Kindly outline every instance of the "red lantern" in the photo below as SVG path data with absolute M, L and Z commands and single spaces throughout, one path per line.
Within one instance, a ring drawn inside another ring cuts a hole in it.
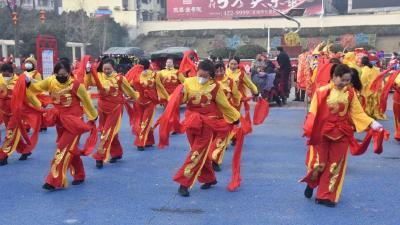
M 18 14 L 15 12 L 13 12 L 12 15 L 12 20 L 15 25 L 17 24 L 18 18 Z

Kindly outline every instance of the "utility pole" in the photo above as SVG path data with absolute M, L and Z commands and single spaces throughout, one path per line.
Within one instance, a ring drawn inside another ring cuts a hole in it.
M 55 14 L 57 14 L 58 16 L 59 12 L 59 0 L 54 0 L 54 10 Z
M 103 22 L 104 20 L 103 29 L 103 37 L 102 50 L 101 54 L 105 51 L 107 40 L 107 30 L 108 20 L 107 22 L 108 17 L 107 16 L 103 16 Z
M 17 6 L 17 1 L 15 0 L 11 1 L 7 1 L 7 5 L 11 13 L 14 26 L 14 39 L 15 43 L 14 48 L 14 60 L 19 57 L 18 56 L 19 52 L 18 53 L 19 47 L 19 21 L 18 17 L 20 16 L 20 10 L 22 2 L 23 1 L 19 1 L 19 6 Z

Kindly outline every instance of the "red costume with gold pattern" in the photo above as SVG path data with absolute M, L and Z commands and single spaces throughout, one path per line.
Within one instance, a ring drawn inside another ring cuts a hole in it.
M 165 88 L 168 94 L 171 95 L 178 86 L 178 85 L 183 83 L 185 79 L 185 78 L 182 73 L 178 73 L 178 70 L 177 70 L 173 68 L 168 68 L 158 72 L 158 75 L 160 78 L 161 83 Z M 180 118 L 180 111 L 181 110 L 177 109 L 174 115 L 176 118 L 174 119 L 175 123 L 173 126 L 173 132 L 179 132 L 180 130 L 180 122 L 179 124 Z M 163 102 L 166 106 L 167 102 L 167 101 Z
M 218 165 L 221 165 L 224 157 L 225 152 L 232 139 L 234 135 L 232 131 L 234 127 L 231 125 L 228 132 L 220 132 L 216 133 L 216 136 L 211 148 L 209 156 L 212 161 Z M 225 75 L 221 81 L 217 81 L 220 87 L 224 92 L 230 104 L 235 108 L 239 107 L 241 100 L 241 95 L 238 89 L 235 81 L 231 78 Z
M 57 149 L 51 164 L 50 171 L 46 179 L 46 183 L 56 188 L 63 188 L 68 186 L 66 171 L 70 168 L 71 174 L 75 180 L 82 180 L 86 177 L 82 161 L 80 157 L 82 153 L 78 148 L 79 141 L 82 134 L 93 129 L 94 125 L 84 123 L 83 118 L 84 111 L 90 121 L 97 119 L 97 113 L 84 86 L 77 81 L 70 77 L 68 81 L 64 83 L 59 83 L 54 75 L 44 80 L 30 84 L 27 94 L 31 102 L 39 102 L 35 95 L 48 90 L 52 100 L 54 107 L 51 111 L 47 112 L 46 121 L 48 125 L 55 125 L 57 132 Z
M 230 128 L 228 123 L 232 123 L 240 119 L 240 113 L 233 107 L 229 103 L 220 85 L 211 80 L 202 85 L 197 82 L 197 77 L 185 79 L 183 91 L 183 98 L 182 102 L 187 104 L 187 106 L 183 123 L 183 128 L 186 132 L 190 146 L 190 151 L 184 163 L 173 179 L 184 187 L 192 187 L 197 179 L 202 183 L 210 183 L 216 180 L 212 166 L 212 162 L 209 157 L 210 148 L 218 133 L 229 132 Z
M 320 200 L 328 200 L 335 203 L 338 202 L 342 188 L 347 162 L 347 154 L 350 144 L 354 142 L 353 134 L 354 130 L 353 123 L 357 131 L 365 131 L 374 120 L 366 115 L 362 108 L 354 90 L 350 86 L 346 87 L 341 90 L 335 88 L 332 83 L 317 89 L 312 100 L 309 113 L 304 125 L 305 136 L 309 138 L 309 143 L 310 147 L 306 158 L 307 174 L 301 181 L 307 183 L 309 187 L 314 188 L 318 187 L 317 196 L 316 198 Z
M 152 125 L 155 112 L 156 105 L 160 102 L 161 99 L 168 99 L 169 95 L 162 84 L 158 75 L 154 72 L 150 70 L 145 70 L 136 78 L 131 80 L 131 84 L 135 90 L 139 92 L 139 96 L 138 100 L 134 104 L 135 113 L 134 126 L 134 130 L 136 137 L 134 144 L 138 147 L 144 147 L 154 145 L 154 137 Z
M 123 109 L 125 104 L 125 95 L 134 100 L 138 99 L 138 93 L 133 90 L 126 78 L 119 74 L 114 73 L 108 76 L 103 73 L 97 73 L 94 75 L 86 75 L 85 80 L 86 86 L 97 86 L 99 93 L 98 109 L 99 119 L 99 127 L 101 134 L 100 143 L 95 154 L 93 156 L 94 159 L 106 162 L 111 154 L 111 158 L 122 158 L 123 150 L 119 140 L 118 134 L 121 124 Z M 98 76 L 95 80 L 93 76 Z
M 393 97 L 393 109 L 395 125 L 395 133 L 394 138 L 398 141 L 400 141 L 400 75 L 398 75 L 395 81 L 395 83 L 394 87 L 395 91 Z
M 16 149 L 19 154 L 30 154 L 37 143 L 40 126 L 42 119 L 42 112 L 40 108 L 34 106 L 40 106 L 40 104 L 33 105 L 28 102 L 25 95 L 21 96 L 19 100 L 22 101 L 21 108 L 18 109 L 18 113 L 14 114 L 13 111 L 16 106 L 11 107 L 12 105 L 12 98 L 15 86 L 19 77 L 15 73 L 9 81 L 5 81 L 0 74 L 0 111 L 6 127 L 6 136 L 0 151 L 0 160 L 6 160 Z M 30 138 L 27 134 L 26 125 L 34 129 Z

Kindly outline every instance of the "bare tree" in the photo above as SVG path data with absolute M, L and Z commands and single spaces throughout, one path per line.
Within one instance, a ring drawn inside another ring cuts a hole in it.
M 67 31 L 65 35 L 66 35 L 66 40 L 75 42 L 79 42 L 83 43 L 85 49 L 88 44 L 90 44 L 93 39 L 98 33 L 96 32 L 96 28 L 95 24 L 93 20 L 87 17 L 86 13 L 84 10 L 84 6 L 85 0 L 80 0 L 79 5 L 80 3 L 80 10 L 76 12 L 78 14 L 77 17 L 67 17 L 65 21 L 65 26 Z

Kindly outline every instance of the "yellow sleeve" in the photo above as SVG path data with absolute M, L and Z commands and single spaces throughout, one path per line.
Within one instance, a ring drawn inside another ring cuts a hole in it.
M 400 85 L 400 74 L 398 75 L 397 76 L 394 82 L 397 87 L 399 87 Z
M 256 86 L 251 80 L 247 74 L 246 73 L 243 77 L 244 83 L 247 88 L 249 88 L 252 94 L 255 95 L 259 93 L 258 88 Z
M 5 81 L 1 73 L 0 74 L 0 85 L 4 85 L 5 83 Z
M 159 96 L 159 99 L 164 99 L 168 100 L 169 99 L 169 95 L 162 83 L 160 78 L 159 74 L 156 73 L 155 76 L 156 87 L 158 96 Z
M 134 100 L 137 100 L 139 96 L 139 93 L 133 90 L 133 89 L 125 77 L 123 77 L 122 84 L 122 89 L 124 93 L 124 94 L 128 96 Z
M 183 91 L 182 89 L 183 95 L 181 104 L 183 104 L 187 102 L 188 101 L 188 97 L 187 86 L 189 84 L 185 83 L 183 85 Z
M 42 76 L 38 71 L 33 78 L 34 79 L 37 81 L 39 81 L 43 80 L 42 77 Z
M 313 98 L 312 96 L 312 101 L 311 101 L 309 109 L 309 113 L 313 113 L 311 114 L 316 115 L 318 107 L 317 93 L 314 93 Z
M 186 78 L 185 77 L 182 73 L 178 73 L 178 80 L 183 84 Z
M 237 111 L 229 102 L 226 96 L 221 88 L 219 88 L 216 98 L 216 102 L 219 108 L 223 114 L 225 119 L 228 123 L 232 123 L 240 119 L 240 112 Z
M 42 92 L 49 91 L 49 89 L 52 77 L 50 77 L 44 80 L 33 83 L 32 81 L 30 84 L 28 90 L 34 94 L 40 94 Z
M 356 128 L 357 132 L 361 132 L 367 129 L 369 126 L 374 120 L 365 113 L 357 97 L 355 95 L 352 99 L 352 101 L 350 104 L 350 116 Z
M 5 81 L 1 73 L 0 74 L 0 96 L 1 98 L 6 96 L 7 94 L 7 89 Z
M 242 98 L 242 96 L 239 90 L 238 89 L 236 82 L 233 82 L 232 93 L 232 95 L 234 100 L 235 106 L 239 106 Z
M 308 113 L 304 122 L 303 128 L 304 132 L 304 136 L 308 137 L 312 137 L 311 136 L 313 132 L 313 127 L 315 122 L 315 118 L 317 111 L 318 107 L 317 92 L 315 92 L 312 98 Z
M 96 109 L 95 109 L 91 100 L 88 93 L 83 84 L 80 84 L 80 85 L 77 91 L 77 95 L 81 101 L 82 105 L 83 105 L 84 111 L 88 118 L 88 120 L 92 120 L 96 119 L 98 115 Z
M 311 83 L 314 83 L 316 79 L 317 75 L 317 69 L 314 69 L 312 75 L 310 79 Z
M 37 95 L 41 93 L 49 90 L 51 79 L 51 77 L 37 82 L 31 82 L 26 92 L 27 98 L 28 101 L 33 105 L 37 107 L 41 107 L 41 103 L 37 97 Z
M 93 77 L 91 73 L 86 73 L 84 77 L 84 83 L 85 87 L 94 86 L 96 86 L 96 84 Z
M 361 77 L 360 77 L 363 87 L 364 88 L 368 88 L 367 86 L 369 82 L 368 75 L 369 75 L 368 72 L 369 72 L 367 68 L 365 66 L 363 69 L 362 67 Z
M 158 76 L 160 80 L 161 80 L 161 79 L 163 76 L 163 70 L 156 72 L 156 76 Z

